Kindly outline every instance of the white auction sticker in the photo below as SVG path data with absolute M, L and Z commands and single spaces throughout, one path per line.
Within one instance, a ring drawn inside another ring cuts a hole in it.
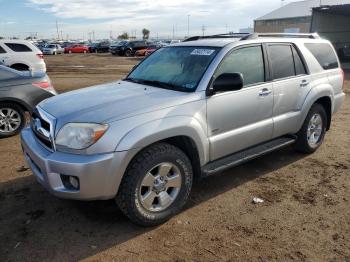
M 196 55 L 209 56 L 215 52 L 215 50 L 209 49 L 194 49 L 191 53 L 191 55 Z

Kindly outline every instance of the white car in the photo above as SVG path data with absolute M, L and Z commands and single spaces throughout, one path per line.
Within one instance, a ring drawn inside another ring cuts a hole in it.
M 26 71 L 30 70 L 34 72 L 46 72 L 46 65 L 44 61 L 42 52 L 34 45 L 28 41 L 22 40 L 0 40 L 0 63 L 17 70 L 22 71 Z

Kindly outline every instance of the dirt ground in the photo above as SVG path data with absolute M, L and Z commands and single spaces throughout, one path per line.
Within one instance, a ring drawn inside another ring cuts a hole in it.
M 349 94 L 340 112 L 335 116 L 331 130 L 327 134 L 324 145 L 313 155 L 296 154 L 290 147 L 280 150 L 216 176 L 207 178 L 194 186 L 190 201 L 185 210 L 163 225 L 152 228 L 141 228 L 130 223 L 116 207 L 113 201 L 81 202 L 57 199 L 45 191 L 35 180 L 30 171 L 19 172 L 19 168 L 26 165 L 22 156 L 18 136 L 0 141 L 0 261 L 75 261 L 79 260 L 94 261 L 350 261 L 350 99 Z M 65 55 L 46 58 L 49 74 L 57 90 L 61 92 L 118 79 L 129 71 L 138 60 L 115 57 L 107 55 Z M 252 197 L 261 197 L 266 201 L 261 204 L 252 204 Z M 345 91 L 350 94 L 350 82 L 346 82 Z

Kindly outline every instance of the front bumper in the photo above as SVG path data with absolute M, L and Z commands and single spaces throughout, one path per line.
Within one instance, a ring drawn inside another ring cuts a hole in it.
M 85 200 L 98 200 L 114 198 L 117 193 L 125 168 L 123 161 L 128 151 L 93 155 L 78 155 L 59 152 L 52 152 L 45 148 L 36 138 L 31 129 L 28 127 L 21 132 L 21 143 L 25 158 L 34 175 L 37 179 L 39 183 L 43 185 L 49 192 L 58 197 L 70 199 Z M 65 186 L 61 175 L 78 177 L 80 185 L 79 189 L 73 189 Z

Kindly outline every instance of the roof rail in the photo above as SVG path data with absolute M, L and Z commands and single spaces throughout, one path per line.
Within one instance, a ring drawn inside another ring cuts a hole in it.
M 207 39 L 224 38 L 234 38 L 241 39 L 242 37 L 246 37 L 250 35 L 249 33 L 229 33 L 225 34 L 221 34 L 205 36 L 196 36 L 190 37 L 184 40 L 183 42 L 194 41 L 196 41 L 202 39 Z
M 320 36 L 316 33 L 253 33 L 241 38 L 241 40 L 249 40 L 256 39 L 260 37 L 278 37 L 295 38 L 305 38 L 316 39 L 320 39 Z

